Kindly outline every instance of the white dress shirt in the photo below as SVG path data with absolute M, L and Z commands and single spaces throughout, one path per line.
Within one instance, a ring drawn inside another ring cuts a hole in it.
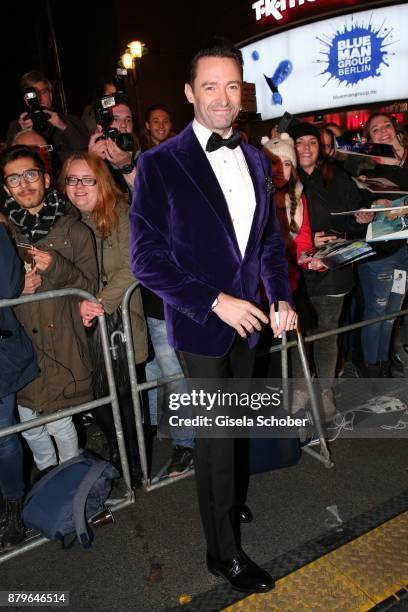
M 213 152 L 206 152 L 206 145 L 212 132 L 207 128 L 194 119 L 192 126 L 195 134 L 207 157 L 225 197 L 242 257 L 245 253 L 256 205 L 255 193 L 250 173 L 240 145 L 233 149 L 224 146 Z

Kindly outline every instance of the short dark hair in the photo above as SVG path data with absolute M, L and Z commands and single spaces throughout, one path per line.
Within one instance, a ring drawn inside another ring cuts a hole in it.
M 38 153 L 32 148 L 28 146 L 24 145 L 15 145 L 6 149 L 0 156 L 0 169 L 1 175 L 4 179 L 4 171 L 5 167 L 8 163 L 16 160 L 22 158 L 30 158 L 36 165 L 40 171 L 44 174 L 46 171 L 45 165 L 42 159 Z
M 150 121 L 150 117 L 153 112 L 157 110 L 160 110 L 167 113 L 170 119 L 171 119 L 171 115 L 169 110 L 167 106 L 165 104 L 157 103 L 156 104 L 150 105 L 147 109 L 145 113 L 145 122 L 149 122 Z
M 243 76 L 243 59 L 241 51 L 236 47 L 228 39 L 221 37 L 214 37 L 205 45 L 196 51 L 190 63 L 188 81 L 192 87 L 197 74 L 197 66 L 199 59 L 206 57 L 211 57 L 230 58 L 235 60 L 240 68 L 241 76 Z

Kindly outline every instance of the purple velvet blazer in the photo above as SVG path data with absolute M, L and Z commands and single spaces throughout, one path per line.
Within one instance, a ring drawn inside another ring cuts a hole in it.
M 257 203 L 244 258 L 240 253 L 228 207 L 220 186 L 190 123 L 180 134 L 143 154 L 139 160 L 130 215 L 131 245 L 131 267 L 135 277 L 164 300 L 169 343 L 176 349 L 205 356 L 220 357 L 228 353 L 237 332 L 211 311 L 211 306 L 220 291 L 259 304 L 260 300 L 259 287 L 261 277 L 270 303 L 280 300 L 292 301 L 283 245 L 272 199 L 266 188 L 269 162 L 258 150 L 247 144 L 241 145 L 253 182 Z M 255 346 L 260 336 L 257 332 L 248 337 L 249 347 Z

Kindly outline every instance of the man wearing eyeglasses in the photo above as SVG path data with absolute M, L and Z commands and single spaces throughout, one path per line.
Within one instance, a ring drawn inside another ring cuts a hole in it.
M 20 89 L 23 95 L 28 88 L 33 88 L 37 96 L 38 102 L 41 108 L 46 114 L 49 126 L 42 134 L 48 143 L 53 145 L 59 160 L 61 163 L 73 152 L 80 150 L 86 150 L 88 142 L 88 132 L 85 126 L 80 119 L 72 115 L 63 115 L 56 112 L 53 108 L 52 87 L 50 82 L 42 72 L 34 70 L 23 75 L 20 80 Z M 29 117 L 27 109 L 20 114 L 18 119 L 12 121 L 9 127 L 7 135 L 7 143 L 11 144 L 16 134 L 23 130 L 29 130 L 33 129 L 33 120 Z
M 12 145 L 24 145 L 28 146 L 37 152 L 40 156 L 45 165 L 46 173 L 49 174 L 52 181 L 53 171 L 53 158 L 52 154 L 53 150 L 53 146 L 47 143 L 45 139 L 39 134 L 33 130 L 25 130 L 16 134 L 12 142 Z M 2 207 L 7 197 L 6 193 L 2 188 L 0 191 L 0 207 Z
M 38 294 L 45 291 L 67 288 L 79 288 L 94 294 L 97 289 L 97 264 L 91 231 L 79 221 L 77 211 L 55 190 L 49 189 L 50 178 L 39 155 L 30 147 L 18 145 L 9 148 L 0 157 L 0 167 L 4 188 L 8 196 L 3 209 L 11 225 L 21 258 L 25 261 L 26 270 L 23 294 Z M 86 337 L 80 316 L 77 296 L 20 304 L 14 311 L 30 336 L 37 351 L 40 375 L 35 384 L 31 383 L 21 390 L 17 396 L 20 420 L 25 421 L 69 407 L 92 399 L 91 372 Z M 22 434 L 32 451 L 38 470 L 45 471 L 57 464 L 77 455 L 79 451 L 77 435 L 71 416 L 46 425 L 30 429 Z M 51 436 L 54 437 L 58 453 L 57 457 Z

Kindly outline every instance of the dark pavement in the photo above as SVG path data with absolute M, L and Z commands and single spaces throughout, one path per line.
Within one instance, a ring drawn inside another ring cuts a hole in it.
M 149 493 L 138 491 L 135 505 L 116 513 L 117 522 L 95 532 L 95 541 L 92 549 L 84 550 L 79 545 L 68 551 L 63 551 L 57 543 L 51 542 L 1 565 L 1 590 L 69 590 L 71 598 L 70 610 L 92 612 L 117 610 L 122 611 L 158 611 L 178 605 L 180 594 L 193 595 L 206 591 L 221 582 L 207 573 L 204 562 L 205 549 L 198 512 L 194 479 L 189 478 Z M 376 506 L 408 488 L 407 440 L 379 440 L 339 439 L 331 445 L 334 467 L 330 470 L 305 453 L 298 466 L 252 477 L 248 501 L 255 517 L 254 523 L 242 527 L 242 542 L 247 553 L 261 564 L 328 531 L 334 519 L 325 508 L 336 504 L 341 519 L 345 521 Z M 170 448 L 168 440 L 155 444 L 156 462 L 167 459 Z

